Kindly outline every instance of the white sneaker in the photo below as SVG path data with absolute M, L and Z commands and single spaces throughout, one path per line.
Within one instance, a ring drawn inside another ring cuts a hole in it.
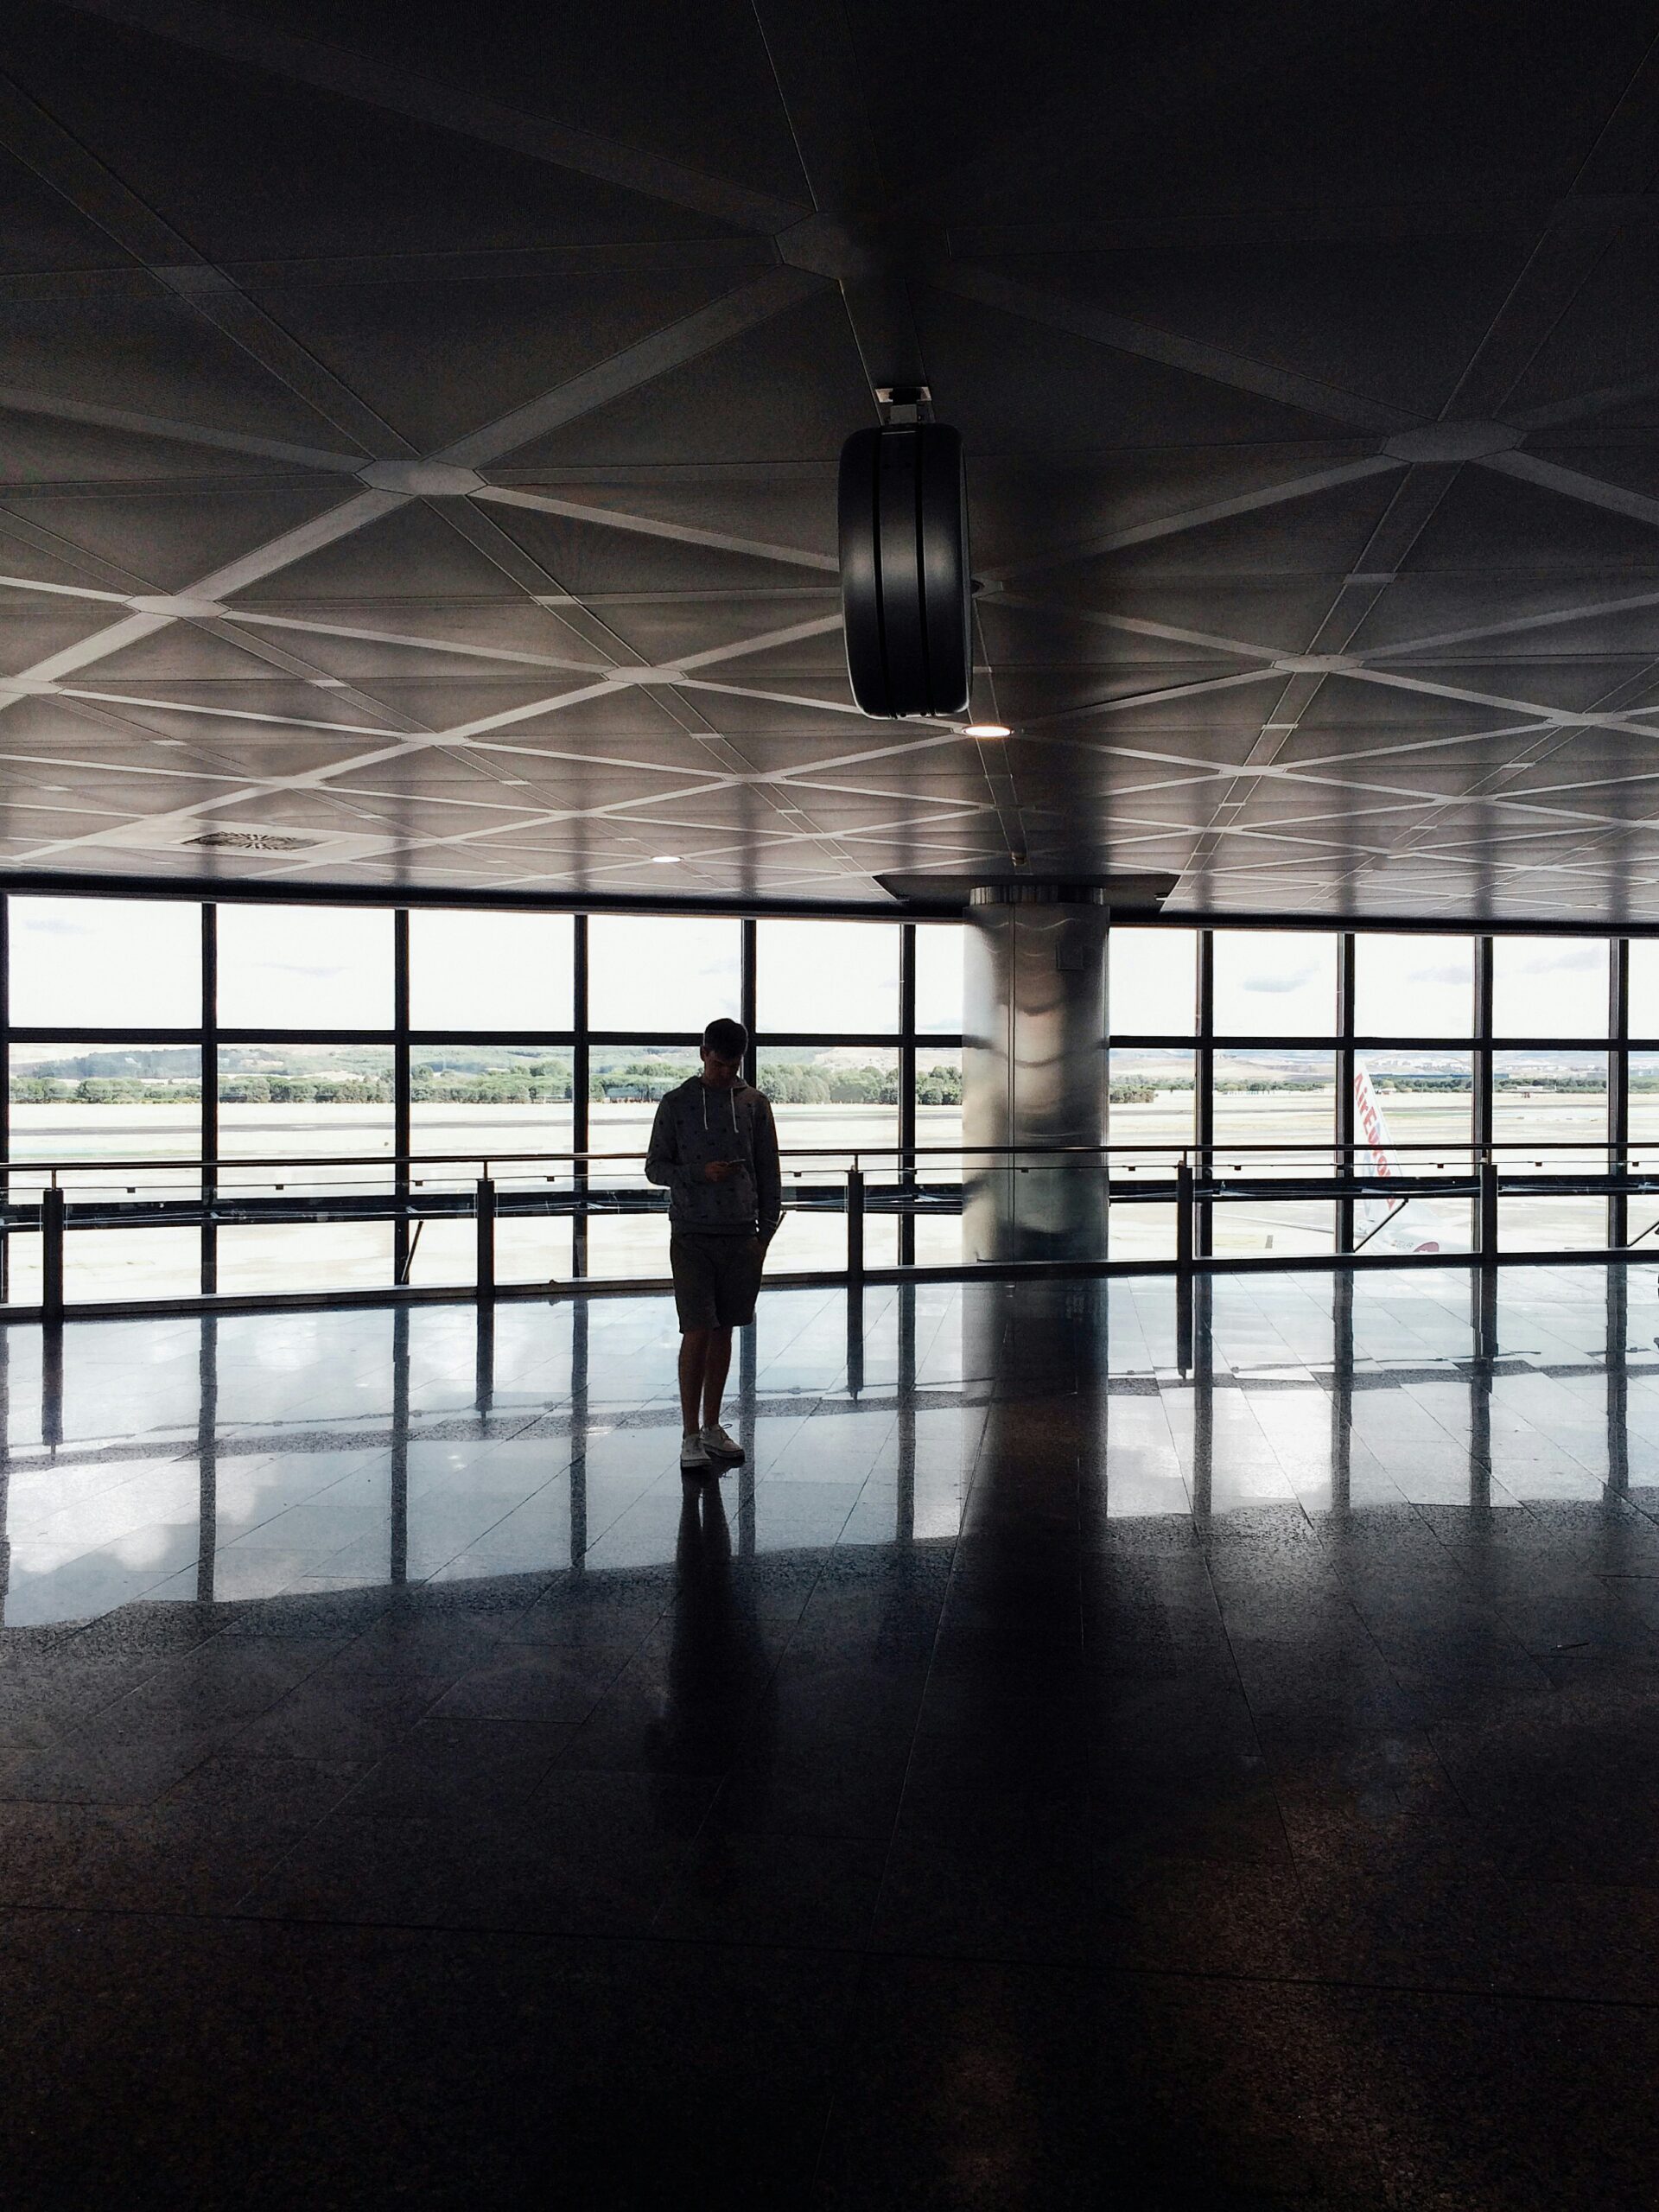
M 707 1471 L 710 1463 L 702 1434 L 697 1432 L 683 1434 L 679 1465 L 682 1471 L 700 1473 Z
M 707 1458 L 741 1464 L 746 1456 L 742 1448 L 719 1423 L 706 1424 L 701 1433 L 701 1442 Z

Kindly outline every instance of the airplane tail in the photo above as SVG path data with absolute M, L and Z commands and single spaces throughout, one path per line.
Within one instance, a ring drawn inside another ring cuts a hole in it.
M 1383 1112 L 1364 1060 L 1355 1060 L 1354 1094 L 1355 1125 L 1359 1150 L 1354 1161 L 1357 1170 L 1377 1179 L 1389 1179 L 1398 1173 L 1397 1159 Z M 1419 1239 L 1396 1227 L 1390 1230 L 1387 1224 L 1396 1223 L 1411 1201 L 1374 1193 L 1357 1201 L 1358 1216 L 1370 1233 L 1380 1232 L 1386 1242 L 1403 1244 L 1406 1249 L 1421 1252 L 1438 1252 L 1438 1241 Z

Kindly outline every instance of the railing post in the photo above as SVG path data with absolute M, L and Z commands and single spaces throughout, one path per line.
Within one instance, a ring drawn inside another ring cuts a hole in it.
M 1193 1317 L 1192 1305 L 1196 1217 L 1193 1170 L 1189 1159 L 1184 1156 L 1176 1167 L 1176 1366 L 1185 1375 L 1192 1369 Z
M 1482 1266 L 1495 1265 L 1498 1256 L 1498 1167 L 1489 1151 L 1482 1156 L 1478 1169 L 1478 1250 Z
M 849 1285 L 861 1287 L 864 1274 L 864 1177 L 855 1162 L 847 1172 L 846 1206 L 847 1222 L 847 1270 Z
M 477 1255 L 476 1259 L 476 1297 L 480 1305 L 493 1303 L 495 1296 L 495 1249 L 496 1186 L 487 1173 L 477 1181 L 475 1205 Z
M 41 1226 L 42 1243 L 42 1320 L 50 1326 L 60 1324 L 64 1317 L 64 1270 L 66 1212 L 64 1192 L 54 1184 L 41 1195 Z

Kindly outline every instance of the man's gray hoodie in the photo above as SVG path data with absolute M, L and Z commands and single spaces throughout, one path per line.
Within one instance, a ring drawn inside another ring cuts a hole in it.
M 760 1090 L 740 1080 L 726 1090 L 711 1087 L 696 1075 L 661 1099 L 655 1118 L 645 1166 L 646 1179 L 670 1190 L 670 1220 L 674 1226 L 691 1232 L 772 1236 L 781 1215 L 781 1176 L 775 1126 L 769 1101 Z M 718 1182 L 706 1180 L 702 1168 L 715 1160 L 737 1161 L 737 1173 Z

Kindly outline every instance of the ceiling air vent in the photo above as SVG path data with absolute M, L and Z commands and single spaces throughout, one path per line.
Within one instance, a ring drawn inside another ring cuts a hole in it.
M 188 847 L 261 854 L 280 854 L 313 850 L 329 841 L 326 839 L 269 832 L 216 830 L 194 836 L 181 841 Z
M 171 852 L 203 868 L 219 860 L 263 860 L 308 868 L 377 857 L 391 850 L 397 841 L 383 831 L 337 831 L 270 821 L 232 823 L 166 814 L 112 826 L 99 833 L 96 843 L 144 853 Z

